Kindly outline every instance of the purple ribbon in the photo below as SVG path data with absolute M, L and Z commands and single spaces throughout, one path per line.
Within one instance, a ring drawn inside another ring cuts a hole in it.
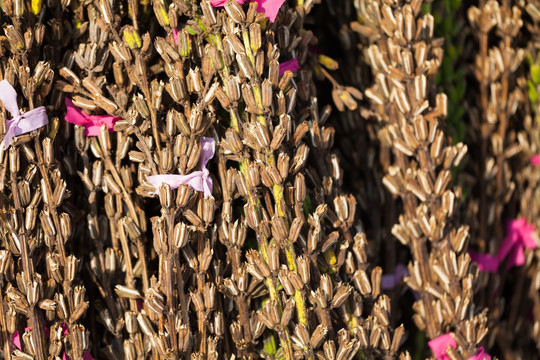
M 384 275 L 382 277 L 382 289 L 385 290 L 393 289 L 395 287 L 399 284 L 404 276 L 408 275 L 408 270 L 406 266 L 402 264 L 398 264 L 395 268 L 395 270 L 394 274 L 390 274 Z
M 213 138 L 205 137 L 201 137 L 201 170 L 193 172 L 187 175 L 153 175 L 146 178 L 148 182 L 156 187 L 155 194 L 159 194 L 159 185 L 166 183 L 173 189 L 177 189 L 180 185 L 185 184 L 189 185 L 193 189 L 204 193 L 204 196 L 212 196 L 212 180 L 209 175 L 209 171 L 206 167 L 207 163 L 215 155 L 215 142 Z
M 4 135 L 4 149 L 7 150 L 12 142 L 13 137 L 28 133 L 48 124 L 48 119 L 45 107 L 41 106 L 25 113 L 21 115 L 17 102 L 17 93 L 10 83 L 6 80 L 2 80 L 0 83 L 0 100 L 3 104 L 5 109 L 10 112 L 13 117 L 11 120 L 6 120 L 6 131 Z
M 300 67 L 297 58 L 293 58 L 293 59 L 279 64 L 279 76 L 283 76 L 285 72 L 285 71 L 289 70 L 293 72 L 299 71 Z

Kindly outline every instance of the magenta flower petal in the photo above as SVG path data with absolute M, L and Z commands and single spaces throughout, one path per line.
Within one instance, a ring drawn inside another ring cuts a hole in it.
M 451 360 L 446 354 L 446 349 L 449 347 L 456 348 L 457 344 L 454 338 L 449 333 L 440 336 L 428 342 L 428 345 L 431 349 L 437 360 Z
M 478 264 L 479 271 L 484 271 L 492 273 L 496 273 L 499 265 L 499 260 L 496 256 L 492 256 L 488 254 L 479 253 L 473 250 L 468 251 L 471 260 Z

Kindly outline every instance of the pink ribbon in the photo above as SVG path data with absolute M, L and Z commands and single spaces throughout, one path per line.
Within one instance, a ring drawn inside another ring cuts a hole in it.
M 447 333 L 431 340 L 428 344 L 437 360 L 452 360 L 446 353 L 447 347 L 457 348 L 457 344 L 455 340 L 451 335 L 452 334 Z M 473 356 L 468 358 L 467 360 L 489 360 L 492 358 L 485 352 L 483 347 L 479 347 L 477 353 Z
M 260 13 L 264 13 L 268 19 L 272 22 L 274 22 L 279 10 L 285 1 L 286 0 L 256 0 L 258 6 L 257 11 Z M 210 4 L 215 7 L 222 7 L 226 4 L 227 0 L 210 0 Z M 236 0 L 238 4 L 243 4 L 247 0 Z
M 147 177 L 147 181 L 156 187 L 156 191 L 155 194 L 159 194 L 159 185 L 166 183 L 173 189 L 177 189 L 181 184 L 186 184 L 197 191 L 203 192 L 205 196 L 212 196 L 212 180 L 209 175 L 209 171 L 206 167 L 209 160 L 214 156 L 215 150 L 215 142 L 213 138 L 205 137 L 201 137 L 201 170 L 193 172 L 187 175 L 153 175 Z
M 507 270 L 508 269 L 514 266 L 522 266 L 525 262 L 524 248 L 531 249 L 535 249 L 537 246 L 534 235 L 535 231 L 534 226 L 528 224 L 525 218 L 518 218 L 507 223 L 507 235 L 500 248 L 498 254 L 498 259 L 502 262 L 504 258 L 508 256 Z
M 10 120 L 6 120 L 6 131 L 4 135 L 4 149 L 7 150 L 12 142 L 13 137 L 28 133 L 48 124 L 48 119 L 44 105 L 21 114 L 17 103 L 17 93 L 10 83 L 6 80 L 2 80 L 0 83 L 0 100 L 3 104 L 5 109 L 9 111 L 14 118 Z
M 535 166 L 540 166 L 540 155 L 533 155 L 530 160 L 532 165 Z
M 19 350 L 22 350 L 21 343 L 20 335 L 18 331 L 16 331 L 13 335 L 11 340 L 12 344 L 16 346 Z M 83 354 L 83 360 L 94 360 L 92 356 L 88 350 L 85 350 Z M 63 335 L 67 335 L 69 332 L 66 325 L 62 323 L 61 328 L 63 329 L 62 334 Z M 62 355 L 62 360 L 70 360 L 70 358 L 64 351 Z M 45 327 L 45 334 L 48 339 L 50 335 L 50 330 L 46 327 Z M 29 327 L 25 328 L 25 332 L 26 331 L 32 330 L 32 327 Z
M 469 250 L 469 254 L 472 260 L 478 264 L 480 270 L 492 273 L 496 272 L 500 263 L 506 258 L 508 259 L 507 266 L 507 270 L 513 267 L 525 264 L 525 254 L 524 249 L 535 249 L 537 245 L 535 237 L 535 229 L 533 225 L 527 223 L 526 218 L 519 218 L 508 222 L 506 229 L 507 235 L 504 239 L 496 256 L 492 256 L 488 254 L 484 254 Z
M 297 57 L 293 59 L 279 64 L 279 76 L 283 76 L 284 72 L 288 70 L 295 72 L 299 70 L 300 68 Z
M 65 100 L 65 104 L 67 109 L 65 117 L 66 121 L 76 125 L 85 126 L 85 136 L 99 136 L 101 126 L 106 125 L 109 131 L 113 131 L 114 124 L 122 118 L 118 117 L 115 117 L 111 115 L 89 115 L 83 112 L 80 108 L 76 107 L 70 99 L 66 97 Z
M 469 250 L 469 254 L 472 261 L 476 262 L 480 271 L 484 271 L 492 273 L 498 272 L 497 271 L 499 264 L 498 256 L 493 256 L 489 254 L 485 254 L 477 252 L 473 250 Z

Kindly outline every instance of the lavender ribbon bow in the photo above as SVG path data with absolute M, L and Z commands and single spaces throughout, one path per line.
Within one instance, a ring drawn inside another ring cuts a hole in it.
M 155 194 L 159 194 L 159 186 L 164 183 L 168 184 L 172 189 L 176 189 L 182 184 L 186 184 L 197 191 L 203 192 L 205 196 L 212 196 L 212 180 L 209 175 L 209 171 L 206 167 L 207 163 L 215 155 L 215 143 L 214 139 L 207 137 L 201 137 L 201 170 L 193 172 L 187 175 L 155 175 L 147 177 L 148 182 L 156 187 L 156 191 Z
M 10 83 L 6 80 L 2 80 L 0 83 L 0 100 L 3 104 L 5 109 L 11 113 L 14 119 L 6 120 L 6 131 L 4 135 L 4 149 L 7 150 L 12 142 L 13 137 L 28 133 L 48 124 L 48 119 L 45 107 L 41 106 L 25 113 L 21 115 L 17 102 L 17 93 Z

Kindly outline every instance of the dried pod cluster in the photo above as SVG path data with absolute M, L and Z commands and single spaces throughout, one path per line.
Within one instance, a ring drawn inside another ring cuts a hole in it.
M 279 0 L 64 1 L 8 0 L 0 1 L 0 79 L 13 86 L 21 114 L 12 114 L 5 93 L 0 93 L 0 309 L 0 359 L 287 359 L 405 359 L 426 357 L 479 360 L 485 351 L 505 359 L 524 358 L 540 347 L 540 243 L 532 230 L 526 246 L 510 250 L 520 261 L 496 258 L 498 269 L 487 269 L 469 249 L 496 255 L 513 235 L 504 226 L 506 219 L 523 218 L 538 229 L 540 204 L 539 176 L 540 6 L 539 1 L 481 0 L 473 5 L 457 0 L 337 0 L 329 1 Z M 49 124 L 9 139 L 26 112 L 45 107 Z M 407 276 L 390 273 L 408 263 Z M 433 340 L 452 340 L 448 346 L 436 347 Z
M 59 358 L 63 354 L 80 359 L 89 347 L 89 332 L 81 322 L 89 306 L 86 289 L 80 278 L 81 262 L 73 250 L 74 222 L 81 215 L 70 199 L 72 193 L 68 186 L 70 160 L 62 157 L 63 140 L 68 134 L 58 118 L 62 115 L 61 92 L 54 88 L 56 62 L 61 61 L 61 52 L 55 54 L 54 47 L 63 48 L 62 32 L 67 31 L 61 17 L 54 21 L 43 21 L 39 14 L 43 11 L 41 2 L 3 1 L 1 18 L 5 36 L 0 36 L 0 76 L 12 84 L 18 94 L 18 106 L 22 113 L 46 105 L 50 126 L 17 137 L 6 149 L 3 141 L 0 153 L 0 218 L 1 238 L 0 263 L 0 354 L 6 359 L 38 359 Z M 4 105 L 1 114 L 4 134 L 14 114 L 10 114 Z M 61 11 L 61 4 L 54 4 L 50 11 Z M 13 345 L 16 336 L 19 345 Z
M 387 189 L 402 200 L 403 211 L 398 222 L 392 229 L 392 234 L 403 244 L 410 248 L 412 258 L 406 283 L 419 297 L 414 304 L 414 323 L 431 339 L 452 331 L 458 345 L 455 356 L 467 358 L 476 354 L 478 345 L 487 334 L 486 314 L 473 303 L 475 270 L 466 251 L 470 227 L 456 224 L 456 215 L 459 209 L 460 190 L 452 187 L 451 169 L 462 162 L 468 147 L 462 143 L 450 145 L 444 131 L 444 119 L 447 114 L 447 99 L 445 94 L 434 94 L 434 79 L 442 58 L 442 39 L 433 39 L 434 20 L 431 14 L 421 15 L 422 1 L 398 2 L 391 5 L 383 1 L 359 1 L 357 7 L 361 21 L 353 28 L 370 41 L 365 51 L 365 58 L 373 71 L 374 85 L 364 92 L 371 102 L 374 115 L 380 123 L 378 135 L 383 145 L 392 149 L 392 164 L 382 180 Z

